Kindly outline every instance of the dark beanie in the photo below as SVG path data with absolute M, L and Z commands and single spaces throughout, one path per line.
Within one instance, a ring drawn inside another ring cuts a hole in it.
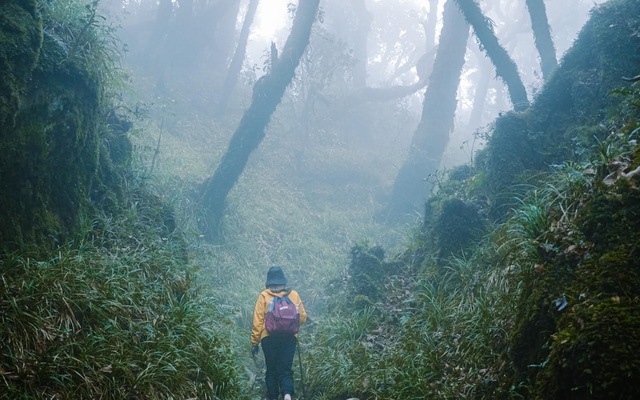
M 266 287 L 277 285 L 287 285 L 287 280 L 281 267 L 275 266 L 269 269 L 267 273 Z

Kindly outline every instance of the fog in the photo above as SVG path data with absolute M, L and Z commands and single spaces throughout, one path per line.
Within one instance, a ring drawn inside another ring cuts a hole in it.
M 200 81 L 199 87 L 209 89 L 197 102 L 206 109 L 215 100 L 247 11 L 249 1 L 240 1 L 233 32 L 223 32 L 222 26 L 234 10 L 224 10 L 223 3 L 233 6 L 234 1 L 173 1 L 171 12 L 164 27 L 159 24 L 158 1 L 109 1 L 104 3 L 109 15 L 122 26 L 118 33 L 127 47 L 125 65 L 148 77 L 162 73 L 162 80 L 154 84 L 180 91 L 186 77 L 191 81 Z M 372 21 L 367 37 L 366 85 L 379 88 L 417 83 L 416 61 L 425 53 L 427 40 L 422 23 L 429 17 L 429 0 L 381 0 L 364 2 Z M 490 122 L 501 112 L 511 109 L 504 88 L 489 60 L 478 48 L 475 37 L 471 33 L 459 90 L 455 128 L 441 164 L 448 166 L 467 162 L 473 149 L 482 143 L 472 144 L 474 131 Z M 481 1 L 482 10 L 492 22 L 497 36 L 516 63 L 529 95 L 534 95 L 542 83 L 539 62 L 524 1 Z M 264 73 L 262 69 L 272 41 L 281 49 L 289 33 L 292 19 L 288 0 L 259 1 L 242 66 L 244 79 L 234 91 L 236 112 L 240 112 L 250 93 L 252 82 Z M 333 51 L 338 60 L 326 60 L 334 68 L 340 68 L 354 62 L 353 42 L 357 20 L 353 7 L 342 1 L 321 1 L 322 21 L 317 21 L 309 52 Z M 562 2 L 547 2 L 547 14 L 558 59 L 567 50 L 587 18 L 589 9 L 602 1 L 574 0 Z M 387 108 L 399 107 L 408 113 L 395 117 L 420 119 L 424 87 L 410 95 L 387 102 Z M 486 79 L 489 85 L 480 116 L 472 116 L 476 87 Z M 414 132 L 410 124 L 401 132 L 392 133 L 398 142 L 393 144 L 393 150 L 400 153 L 404 151 Z M 326 87 L 320 88 L 324 99 L 336 95 L 329 85 L 337 83 L 337 76 L 321 78 Z M 443 1 L 438 1 L 436 34 L 441 30 Z M 343 128 L 337 135 L 358 135 L 358 131 L 346 133 Z M 379 150 L 388 150 L 389 142 L 384 140 Z M 389 119 L 389 125 L 404 124 L 399 120 Z M 340 90 L 343 94 L 350 89 L 347 82 Z M 309 61 L 320 65 L 320 57 Z M 301 67 L 295 75 L 302 80 Z M 160 39 L 156 39 L 153 32 L 158 32 Z M 141 83 L 134 80 L 134 88 Z
M 415 60 L 416 54 L 425 51 L 425 33 L 419 22 L 428 17 L 428 0 L 368 1 L 367 6 L 373 17 L 372 32 L 368 41 L 369 55 L 368 83 L 373 86 L 384 86 L 392 83 L 407 84 L 417 80 L 415 68 L 400 76 L 396 74 L 398 61 Z M 483 12 L 494 22 L 497 35 L 517 63 L 526 85 L 532 94 L 541 84 L 540 69 L 529 18 L 524 1 L 482 1 Z M 289 32 L 291 19 L 287 12 L 287 6 L 291 0 L 270 0 L 259 5 L 255 22 L 247 49 L 247 64 L 259 63 L 271 41 L 282 44 Z M 591 1 L 547 2 L 546 7 L 558 59 L 570 47 L 578 32 L 586 20 L 590 9 L 605 0 Z M 464 78 L 460 90 L 460 117 L 468 116 L 473 105 L 473 93 L 483 71 L 490 79 L 495 80 L 495 73 L 488 68 L 481 69 L 489 61 L 479 53 L 475 39 L 471 35 L 467 60 L 470 65 L 465 66 Z M 339 12 L 340 2 L 334 2 L 335 11 L 328 10 L 322 27 L 348 39 L 348 30 L 354 28 L 343 12 Z M 375 50 L 383 51 L 381 46 L 387 46 L 391 43 L 397 48 L 396 58 L 389 60 Z M 439 1 L 437 34 L 442 26 L 442 7 L 445 1 Z M 496 108 L 484 116 L 483 121 L 491 121 L 501 110 Z M 416 112 L 420 112 L 419 106 L 423 90 L 415 95 Z M 237 22 L 237 29 L 241 29 L 242 19 L 241 13 Z M 321 3 L 321 7 L 330 8 L 331 1 Z M 498 79 L 493 90 L 502 89 Z M 503 109 L 509 109 L 509 105 L 503 105 Z
M 370 0 L 362 1 L 322 0 L 306 47 L 292 79 L 264 129 L 265 135 L 251 152 L 218 207 L 227 243 L 248 244 L 255 253 L 242 255 L 251 266 L 287 261 L 298 266 L 294 273 L 305 274 L 303 265 L 313 265 L 316 271 L 340 271 L 352 244 L 366 239 L 392 248 L 405 242 L 407 227 L 396 228 L 398 223 L 418 224 L 424 200 L 436 187 L 437 175 L 445 168 L 472 162 L 475 152 L 484 146 L 485 129 L 499 114 L 513 110 L 512 94 L 470 27 L 460 74 L 452 73 L 459 83 L 451 98 L 455 106 L 455 115 L 435 109 L 444 97 L 428 93 L 443 81 L 436 74 L 447 73 L 446 51 L 438 52 L 446 0 Z M 141 165 L 154 170 L 164 195 L 177 205 L 182 223 L 197 235 L 205 236 L 201 223 L 209 212 L 194 209 L 193 194 L 216 173 L 256 93 L 256 82 L 270 72 L 291 33 L 296 3 L 285 0 L 245 0 L 123 1 L 102 1 L 102 8 L 125 47 L 122 66 L 130 75 L 127 106 L 139 112 L 139 134 L 133 136 Z M 544 79 L 525 1 L 480 1 L 480 6 L 502 47 L 515 64 L 529 102 L 533 101 Z M 556 58 L 559 63 L 597 2 L 588 0 L 546 2 L 546 12 Z M 251 6 L 255 7 L 255 17 L 245 26 Z M 439 71 L 434 71 L 436 57 L 442 57 Z M 400 179 L 403 171 L 412 173 L 412 178 Z M 234 54 L 239 70 L 234 71 Z

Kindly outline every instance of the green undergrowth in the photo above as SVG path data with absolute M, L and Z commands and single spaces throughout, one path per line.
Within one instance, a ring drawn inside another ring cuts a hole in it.
M 422 242 L 432 250 L 417 258 L 413 252 L 386 261 L 383 249 L 355 246 L 352 252 L 352 262 L 347 277 L 333 284 L 335 298 L 344 298 L 328 318 L 312 330 L 312 346 L 306 351 L 308 384 L 315 399 L 373 398 L 600 399 L 634 399 L 639 393 L 640 358 L 633 349 L 638 346 L 639 312 L 638 236 L 640 175 L 634 172 L 637 166 L 636 126 L 623 127 L 592 152 L 593 161 L 563 164 L 539 180 L 520 200 L 508 219 L 471 246 L 465 245 L 459 253 L 444 258 L 434 241 Z M 611 157 L 599 157 L 601 147 L 607 147 Z M 447 193 L 440 193 L 441 201 L 447 202 Z M 446 190 L 460 189 L 455 184 Z
M 314 327 L 306 354 L 308 386 L 313 398 L 337 400 L 346 398 L 503 399 L 630 399 L 640 396 L 640 358 L 637 353 L 640 328 L 639 277 L 640 167 L 638 83 L 615 82 L 616 76 L 590 75 L 582 71 L 573 83 L 570 72 L 584 67 L 576 60 L 591 54 L 590 64 L 610 65 L 613 60 L 624 59 L 612 70 L 627 76 L 637 76 L 637 51 L 637 19 L 624 11 L 639 5 L 631 1 L 612 1 L 598 8 L 582 36 L 611 42 L 611 20 L 625 24 L 628 47 L 612 46 L 604 52 L 617 51 L 620 57 L 610 57 L 581 43 L 569 54 L 566 62 L 529 112 L 504 115 L 492 126 L 487 150 L 479 153 L 472 165 L 457 167 L 435 178 L 437 191 L 427 202 L 424 223 L 405 252 L 387 259 L 384 250 L 375 246 L 354 246 L 350 266 L 341 278 L 330 283 L 334 298 L 349 299 L 336 302 L 328 317 Z M 565 83 L 572 88 L 563 95 L 556 93 Z M 585 106 L 574 113 L 561 111 L 579 105 Z
M 62 247 L 50 258 L 32 257 L 27 254 L 14 253 L 1 260 L 2 278 L 0 285 L 0 329 L 3 345 L 0 360 L 2 398 L 59 398 L 77 399 L 98 398 L 111 399 L 134 398 L 159 399 L 186 398 L 215 399 L 220 398 L 239 399 L 238 373 L 227 332 L 232 323 L 213 298 L 204 295 L 198 266 L 188 259 L 184 241 L 169 231 L 160 218 L 166 210 L 157 208 L 158 201 L 140 191 L 132 195 L 128 210 L 121 216 L 103 215 L 83 223 L 84 227 L 72 242 Z
M 618 91 L 624 100 L 605 97 L 618 78 L 594 73 L 617 58 L 626 60 L 615 74 L 633 75 L 636 40 L 628 48 L 610 47 L 616 54 L 593 53 L 584 45 L 568 55 L 570 68 L 560 71 L 529 112 L 505 115 L 495 123 L 488 147 L 473 163 L 447 172 L 427 205 L 424 221 L 404 251 L 389 250 L 403 235 L 371 220 L 390 180 L 389 160 L 365 164 L 367 150 L 351 151 L 334 131 L 302 138 L 282 110 L 275 114 L 264 141 L 230 195 L 223 244 L 207 244 L 199 230 L 198 185 L 212 173 L 235 126 L 233 119 L 217 120 L 199 117 L 191 110 L 202 90 L 186 94 L 163 93 L 154 119 L 133 137 L 136 177 L 119 168 L 131 160 L 126 131 L 112 131 L 103 81 L 117 82 L 117 76 L 103 75 L 113 67 L 100 61 L 114 57 L 111 30 L 102 31 L 96 3 L 52 2 L 42 28 L 31 1 L 18 14 L 34 23 L 35 30 L 19 36 L 25 52 L 0 56 L 3 66 L 15 54 L 28 71 L 19 71 L 11 64 L 1 88 L 10 87 L 9 96 L 2 98 L 3 123 L 17 123 L 31 142 L 2 138 L 7 154 L 20 154 L 28 185 L 14 175 L 15 197 L 3 200 L 3 205 L 37 209 L 23 220 L 2 227 L 34 227 L 30 232 L 15 231 L 17 246 L 33 237 L 46 237 L 58 245 L 65 235 L 71 238 L 54 253 L 9 252 L 1 261 L 0 319 L 3 348 L 0 358 L 2 393 L 11 398 L 241 398 L 260 393 L 262 368 L 248 357 L 252 309 L 269 265 L 282 265 L 292 286 L 301 293 L 312 320 L 300 333 L 306 392 L 314 399 L 441 398 L 632 398 L 638 394 L 638 293 L 638 176 L 626 176 L 638 167 L 636 86 Z M 592 24 L 597 44 L 611 40 L 617 22 L 628 33 L 637 31 L 637 2 L 612 0 L 623 8 L 599 8 L 600 21 Z M 18 84 L 36 94 L 36 102 L 22 104 Z M 60 149 L 79 149 L 70 167 Z M 96 203 L 104 209 L 96 216 L 81 218 Z M 38 179 L 48 170 L 61 171 L 49 180 Z M 594 62 L 583 70 L 578 68 L 581 57 Z M 539 101 L 566 92 L 556 103 Z M 34 88 L 27 85 L 28 72 L 34 71 Z M 54 187 L 74 187 L 71 193 Z
M 499 378 L 508 336 L 509 316 L 513 311 L 513 303 L 508 301 L 514 290 L 510 282 L 512 271 L 497 269 L 488 260 L 498 260 L 497 249 L 488 245 L 473 256 L 442 260 L 431 256 L 414 259 L 412 254 L 405 254 L 389 260 L 379 259 L 380 250 L 355 247 L 349 274 L 344 285 L 334 284 L 336 297 L 344 299 L 331 318 L 326 318 L 312 332 L 312 346 L 307 352 L 309 384 L 314 397 L 320 399 L 340 399 L 350 397 L 365 399 L 382 398 L 470 398 L 481 393 L 480 388 L 488 393 L 494 393 Z M 355 271 L 371 267 L 372 258 L 378 260 L 375 286 L 365 280 Z
M 45 398 L 86 399 L 95 398 L 110 399 L 241 398 L 238 366 L 228 333 L 233 324 L 229 313 L 203 284 L 201 265 L 192 257 L 183 227 L 177 224 L 174 211 L 178 204 L 155 189 L 148 170 L 142 168 L 130 141 L 134 110 L 128 110 L 117 94 L 126 90 L 125 77 L 118 65 L 121 48 L 114 29 L 99 12 L 99 1 L 66 0 L 54 1 L 6 1 L 0 4 L 0 146 L 2 153 L 0 164 L 0 337 L 0 398 L 40 399 Z
M 633 398 L 640 393 L 640 387 L 635 382 L 640 371 L 640 359 L 628 349 L 638 346 L 638 269 L 637 254 L 639 210 L 638 205 L 638 176 L 627 176 L 628 165 L 636 163 L 634 156 L 638 149 L 635 138 L 624 131 L 611 136 L 607 141 L 610 148 L 618 150 L 615 158 L 588 164 L 565 166 L 539 195 L 525 203 L 536 206 L 517 215 L 520 235 L 514 235 L 514 240 L 520 239 L 522 285 L 511 352 L 516 377 L 522 385 L 521 394 L 529 398 L 621 398 Z M 523 232 L 522 227 L 536 226 Z

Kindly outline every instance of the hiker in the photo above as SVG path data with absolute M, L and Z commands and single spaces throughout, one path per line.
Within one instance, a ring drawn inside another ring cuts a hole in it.
M 278 400 L 280 393 L 285 400 L 291 400 L 294 393 L 294 386 L 292 366 L 297 344 L 297 333 L 299 325 L 306 321 L 307 316 L 299 294 L 287 287 L 287 280 L 281 267 L 273 266 L 267 271 L 266 288 L 259 295 L 255 305 L 251 338 L 252 356 L 257 355 L 261 343 L 265 359 L 266 369 L 265 381 L 267 389 L 267 400 Z M 296 318 L 292 321 L 280 321 L 279 313 L 274 308 L 280 308 L 283 319 L 287 318 L 286 313 L 294 308 L 295 313 L 290 316 Z M 290 308 L 287 305 L 295 306 Z

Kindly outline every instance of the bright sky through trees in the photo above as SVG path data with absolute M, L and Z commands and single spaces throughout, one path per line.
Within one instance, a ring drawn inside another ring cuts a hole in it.
M 267 1 L 262 1 L 259 6 L 255 23 L 254 35 L 269 38 L 274 36 L 275 32 L 290 22 L 287 12 L 287 4 L 291 2 L 290 0 L 269 0 Z

